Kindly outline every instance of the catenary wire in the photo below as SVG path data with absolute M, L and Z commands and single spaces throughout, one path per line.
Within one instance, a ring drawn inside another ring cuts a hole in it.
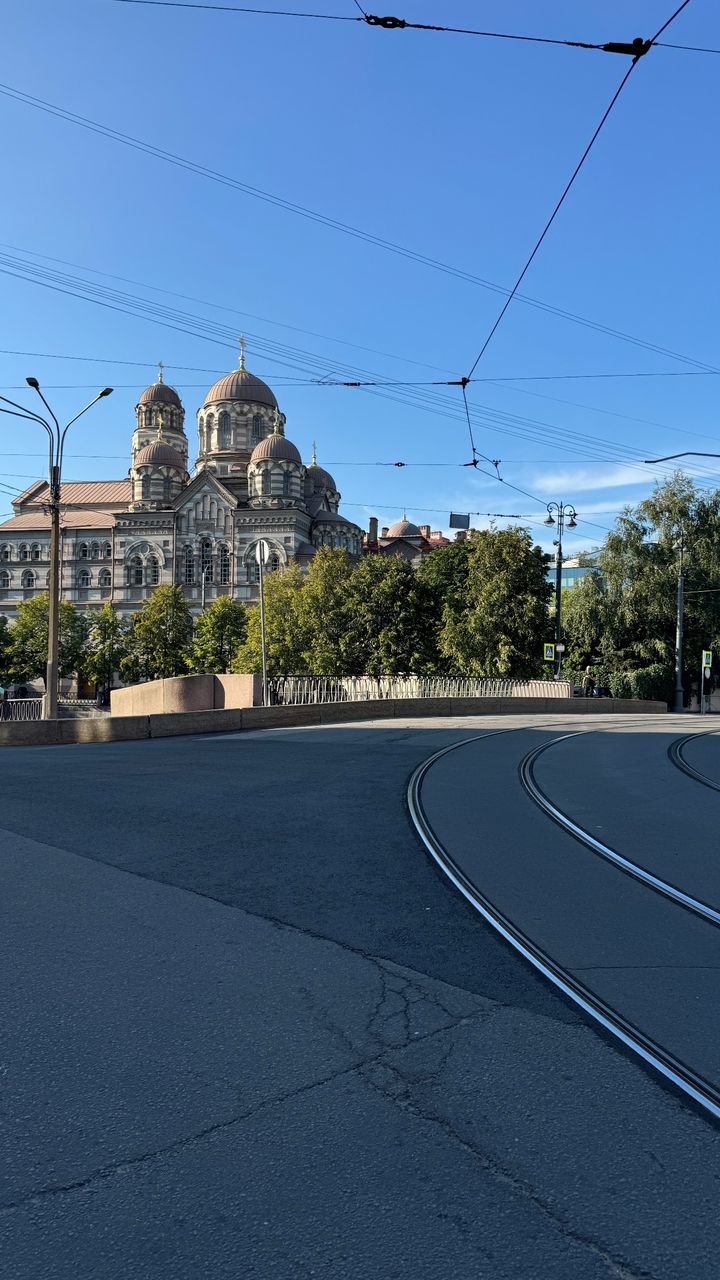
M 0 84 L 1 94 L 100 135 L 208 179 L 241 191 L 246 194 L 395 254 L 504 296 L 508 294 L 509 290 L 466 271 L 324 215 L 221 173 L 129 136 L 7 85 Z M 516 291 L 515 300 L 583 326 L 701 369 L 718 372 L 714 366 L 629 334 Z
M 328 14 L 297 10 L 260 9 L 243 6 L 209 3 L 198 0 L 114 0 L 115 3 L 181 9 L 249 14 L 253 15 L 362 23 L 381 29 L 397 30 L 404 29 L 436 33 L 446 33 L 529 43 L 568 47 L 577 49 L 632 54 L 630 45 L 616 42 L 599 43 L 514 33 L 497 32 L 408 21 L 400 18 L 371 16 L 363 9 L 358 0 L 352 0 L 361 16 L 357 18 L 349 15 Z M 709 48 L 657 42 L 659 47 L 697 52 L 716 53 L 720 51 Z
M 210 333 L 222 334 L 228 342 L 236 340 L 228 328 L 190 314 L 166 308 L 160 308 L 144 299 L 92 285 L 83 280 L 44 268 L 40 268 L 35 264 L 21 264 L 19 260 L 9 259 L 4 259 L 20 266 L 25 273 L 24 277 L 51 288 L 56 286 L 51 282 L 60 282 L 64 285 L 70 284 L 74 287 L 69 290 L 61 288 L 61 292 L 70 292 L 75 296 L 123 311 L 128 314 L 142 314 L 158 323 L 165 324 L 168 316 L 173 320 L 181 320 L 180 324 L 172 323 L 168 326 L 207 339 Z M 329 363 L 323 358 L 309 352 L 299 352 L 295 349 L 257 338 L 258 347 L 272 353 L 269 358 L 275 363 L 287 365 L 288 361 L 283 356 L 292 354 L 294 367 L 298 368 L 296 356 L 300 355 L 303 363 L 302 368 L 307 370 L 307 360 L 319 361 L 334 372 L 348 366 L 343 366 L 334 361 Z M 480 406 L 479 410 L 474 408 L 473 412 L 484 417 L 486 423 L 492 424 L 496 430 L 501 430 L 498 421 L 514 421 L 552 429 L 557 433 L 562 434 L 562 429 L 558 429 L 555 424 L 520 418 L 516 415 L 507 415 L 496 409 L 490 411 L 485 407 Z M 395 394 L 392 390 L 383 392 L 378 390 L 377 394 L 433 412 L 441 401 L 441 397 L 436 395 L 431 403 L 418 392 L 405 397 Z M 598 442 L 602 448 L 607 443 L 584 434 L 582 438 L 584 444 L 590 443 L 592 447 Z M 132 306 L 131 312 L 125 305 L 118 307 L 109 302 L 110 297 Z M 317 385 L 331 385 L 338 380 L 329 381 L 326 374 L 324 380 L 317 381 Z M 363 380 L 357 378 L 358 369 L 352 368 L 355 385 L 361 384 Z M 670 428 L 666 429 L 684 433 L 683 429 Z M 198 324 L 205 330 L 202 334 L 198 333 Z M 611 442 L 621 449 L 619 442 Z M 390 380 L 386 380 L 387 386 L 392 386 Z M 380 385 L 379 380 L 375 379 L 376 385 Z M 81 293 L 77 293 L 77 288 L 82 289 Z M 188 329 L 188 322 L 192 327 Z
M 596 141 L 636 66 L 642 53 L 637 55 L 631 63 L 610 101 L 556 204 L 544 226 L 484 342 L 467 376 L 471 378 L 498 328 L 545 239 L 587 159 Z M 651 47 L 654 42 L 689 4 L 691 0 L 684 0 L 681 4 L 659 29 L 648 43 L 647 48 Z

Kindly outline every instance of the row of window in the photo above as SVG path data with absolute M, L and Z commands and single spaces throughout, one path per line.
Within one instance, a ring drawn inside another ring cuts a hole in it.
M 91 543 L 81 542 L 77 548 L 76 555 L 78 559 L 89 559 L 93 560 L 108 559 L 112 558 L 112 547 L 110 542 L 100 543 L 96 541 Z M 41 561 L 48 548 L 36 543 L 31 544 L 21 544 L 18 548 L 18 560 L 23 561 Z M 12 557 L 12 547 L 5 543 L 0 549 L 0 561 L 10 561 Z
M 186 585 L 194 585 L 196 581 L 224 585 L 231 585 L 231 559 L 228 547 L 221 545 L 214 556 L 212 543 L 207 539 L 201 543 L 199 560 L 197 562 L 192 546 L 184 548 L 183 567 L 183 577 Z M 157 557 L 151 556 L 144 561 L 140 556 L 134 556 L 126 567 L 126 581 L 128 586 L 158 585 L 160 581 L 160 566 Z M 21 576 L 21 585 L 24 590 L 34 590 L 38 584 L 38 576 L 33 570 L 26 570 Z M 89 570 L 83 569 L 77 575 L 77 588 L 88 589 L 92 586 L 92 576 Z M 111 574 L 109 569 L 100 569 L 97 586 L 104 588 L 111 587 Z M 277 572 L 280 568 L 280 558 L 276 553 L 269 557 L 266 568 L 266 572 Z M 11 586 L 11 573 L 3 569 L 0 573 L 0 590 L 9 590 Z M 251 569 L 251 581 L 259 582 L 259 566 L 253 562 Z
M 260 496 L 270 496 L 272 492 L 272 474 L 270 470 L 264 469 L 260 474 Z M 292 496 L 292 484 L 293 476 L 288 472 L 284 470 L 282 478 L 282 496 Z

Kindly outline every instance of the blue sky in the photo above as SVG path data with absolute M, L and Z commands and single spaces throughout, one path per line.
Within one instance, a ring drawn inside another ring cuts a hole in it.
M 106 478 L 127 473 L 134 404 L 161 357 L 185 404 L 192 450 L 195 412 L 214 377 L 237 363 L 233 331 L 248 333 L 248 366 L 273 385 L 306 461 L 315 438 L 320 462 L 336 473 L 346 513 L 364 525 L 372 511 L 388 524 L 403 512 L 445 528 L 450 510 L 518 513 L 542 520 L 542 506 L 461 465 L 471 456 L 458 389 L 397 387 L 390 396 L 299 383 L 344 366 L 389 379 L 424 381 L 467 373 L 502 303 L 502 295 L 362 242 L 0 95 L 5 198 L 0 209 L 0 267 L 11 257 L 67 274 L 190 314 L 191 335 L 1 273 L 0 387 L 13 399 L 28 372 L 41 379 L 59 415 L 70 415 L 103 384 L 117 390 L 72 431 L 66 478 Z M 29 0 L 5 14 L 3 83 L 504 287 L 512 283 L 628 64 L 619 56 L 563 48 L 421 32 L 372 30 L 359 23 L 309 21 L 82 0 Z M 640 62 L 523 284 L 523 294 L 718 369 L 718 167 L 714 160 L 720 57 L 657 48 Z M 639 457 L 717 447 L 717 379 L 697 367 L 515 300 L 476 372 L 470 393 L 477 449 L 500 462 L 502 476 L 541 499 L 573 502 L 585 520 L 566 552 L 600 540 L 618 508 L 648 493 L 652 474 Z M 395 11 L 410 20 L 594 41 L 650 36 L 673 9 L 669 0 L 553 0 L 405 0 Z M 43 437 L 0 416 L 0 481 L 22 488 L 43 468 Z M 666 36 L 673 42 L 720 47 L 720 8 L 709 0 L 694 0 Z M 351 16 L 354 0 L 289 1 L 288 6 Z M 227 332 L 209 342 L 196 329 L 211 322 Z M 571 375 L 641 374 L 681 376 L 567 378 Z M 399 469 L 375 464 L 399 460 L 423 465 Z M 720 480 L 710 459 L 702 480 Z M 294 349 L 273 356 L 267 342 Z

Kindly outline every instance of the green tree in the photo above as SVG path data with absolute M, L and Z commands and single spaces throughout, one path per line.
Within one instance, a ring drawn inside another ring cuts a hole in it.
M 542 644 L 548 629 L 548 604 L 552 589 L 546 577 L 549 558 L 532 540 L 526 528 L 515 527 L 501 530 L 474 531 L 467 542 L 469 550 L 465 598 L 445 606 L 439 646 L 451 667 L 463 674 L 474 676 L 526 677 L 542 673 Z
M 106 701 L 112 686 L 114 672 L 119 671 L 128 651 L 129 623 L 120 616 L 110 603 L 106 603 L 98 610 L 93 610 L 87 614 L 87 651 L 85 667 L 86 673 L 90 680 L 102 687 Z
M 49 603 L 47 595 L 40 595 L 19 604 L 17 618 L 11 629 L 11 637 L 8 666 L 10 678 L 16 683 L 45 678 L 48 654 L 48 619 Z M 59 654 L 58 673 L 61 678 L 85 671 L 87 624 L 70 603 L 61 600 L 59 614 Z
M 347 674 L 368 674 L 376 676 L 399 674 L 419 674 L 434 669 L 436 654 L 433 605 L 431 593 L 416 571 L 404 561 L 394 556 L 369 555 L 354 570 L 348 582 L 347 601 L 347 630 L 343 645 Z
M 591 662 L 597 666 L 601 681 L 625 697 L 635 691 L 652 689 L 658 697 L 671 686 L 674 663 L 677 582 L 682 544 L 685 576 L 684 681 L 687 693 L 698 672 L 702 648 L 720 648 L 720 593 L 712 590 L 720 585 L 720 492 L 700 492 L 686 475 L 680 472 L 656 487 L 650 497 L 621 513 L 599 556 L 602 582 L 593 581 L 596 575 L 589 575 L 572 591 L 565 617 L 565 631 L 571 665 Z
M 223 673 L 228 672 L 240 646 L 245 640 L 247 629 L 247 610 L 245 605 L 232 601 L 228 596 L 221 596 L 214 600 L 197 621 L 192 646 L 192 669 L 199 673 Z
M 139 612 L 134 616 L 128 639 L 128 652 L 121 664 L 121 675 L 130 682 L 146 679 L 168 678 L 183 674 L 189 669 L 192 634 L 192 617 L 181 588 L 177 585 L 160 585 L 143 604 Z
M 267 574 L 264 583 L 267 659 L 268 674 L 272 676 L 307 674 L 307 636 L 299 607 L 299 600 L 304 589 L 302 572 L 296 565 L 284 571 Z M 260 614 L 259 605 L 248 608 L 246 637 L 239 648 L 232 666 L 234 672 L 244 674 L 260 674 L 262 669 Z
M 348 638 L 350 623 L 350 587 L 355 565 L 345 549 L 321 548 L 312 561 L 302 590 L 298 597 L 299 626 L 303 638 L 306 667 L 312 675 L 348 675 Z

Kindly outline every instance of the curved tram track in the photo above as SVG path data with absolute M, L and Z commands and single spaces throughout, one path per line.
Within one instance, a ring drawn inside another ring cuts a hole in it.
M 433 828 L 423 806 L 422 787 L 427 774 L 442 758 L 471 744 L 518 730 L 498 730 L 488 734 L 476 735 L 436 752 L 414 770 L 408 785 L 407 798 L 411 820 L 426 850 L 444 873 L 472 906 L 517 952 L 568 998 L 608 1032 L 715 1118 L 720 1120 L 720 1088 L 622 1014 L 620 1010 L 607 1002 L 567 968 L 560 964 L 514 920 L 494 903 L 463 870 Z M 523 791 L 541 811 L 575 840 L 622 872 L 714 927 L 720 925 L 720 911 L 680 890 L 598 840 L 559 809 L 540 788 L 533 774 L 533 765 L 539 756 L 557 743 L 588 731 L 580 730 L 563 734 L 527 753 L 520 762 L 518 774 Z M 667 754 L 672 762 L 690 776 L 720 792 L 720 786 L 688 764 L 682 755 L 682 748 L 689 739 L 689 735 L 671 744 Z

